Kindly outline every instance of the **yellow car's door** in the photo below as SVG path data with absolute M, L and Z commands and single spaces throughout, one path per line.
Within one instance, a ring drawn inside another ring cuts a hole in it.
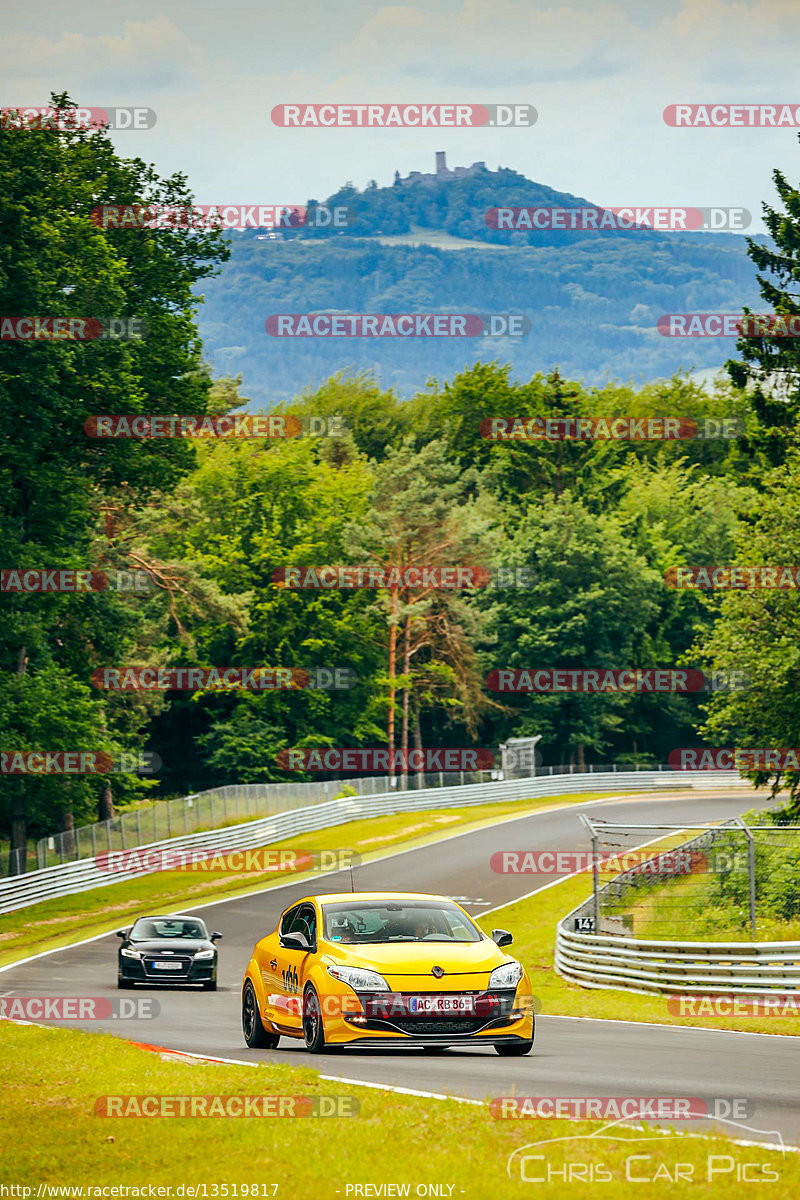
M 259 941 L 256 950 L 256 963 L 260 976 L 264 999 L 262 1007 L 262 1015 L 267 1019 L 272 1021 L 277 1019 L 278 1011 L 280 976 L 278 959 L 280 923 L 278 928 L 271 934 Z
M 305 980 L 313 962 L 317 946 L 317 913 L 313 903 L 306 902 L 287 912 L 281 922 L 278 940 L 275 997 L 275 1021 L 286 1028 L 300 1030 L 302 1026 L 302 997 Z

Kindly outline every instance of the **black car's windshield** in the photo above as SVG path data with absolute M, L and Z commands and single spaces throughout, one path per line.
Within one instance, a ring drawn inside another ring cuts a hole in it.
M 208 939 L 208 933 L 204 924 L 200 919 L 178 918 L 140 918 L 134 925 L 130 934 L 131 940 L 174 939 Z
M 469 918 L 453 904 L 407 900 L 397 901 L 337 902 L 323 905 L 324 937 L 333 942 L 347 943 L 430 942 L 479 942 L 483 935 Z

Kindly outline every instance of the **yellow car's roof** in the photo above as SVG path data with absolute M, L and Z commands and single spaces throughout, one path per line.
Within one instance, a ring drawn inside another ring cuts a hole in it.
M 321 903 L 348 901 L 365 901 L 422 900 L 438 902 L 452 903 L 451 898 L 443 895 L 414 892 L 390 891 L 348 892 L 344 891 L 333 893 L 310 895 L 303 900 L 314 900 Z

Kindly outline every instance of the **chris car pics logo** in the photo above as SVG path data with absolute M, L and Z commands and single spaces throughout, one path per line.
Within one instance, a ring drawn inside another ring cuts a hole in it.
M 725 1149 L 710 1148 L 695 1156 L 688 1154 L 685 1136 L 677 1131 L 654 1128 L 647 1131 L 627 1126 L 623 1122 L 638 1117 L 621 1117 L 588 1134 L 576 1134 L 538 1140 L 519 1147 L 510 1154 L 506 1162 L 506 1174 L 521 1183 L 534 1184 L 597 1183 L 668 1184 L 760 1184 L 778 1181 L 785 1152 L 783 1137 L 779 1131 L 759 1129 L 735 1117 L 712 1110 L 713 1119 L 725 1123 L 727 1135 L 742 1141 L 744 1145 L 727 1144 Z M 753 1134 L 766 1135 L 764 1147 L 754 1144 Z M 698 1110 L 688 1115 L 709 1116 Z M 697 1194 L 709 1194 L 704 1189 Z

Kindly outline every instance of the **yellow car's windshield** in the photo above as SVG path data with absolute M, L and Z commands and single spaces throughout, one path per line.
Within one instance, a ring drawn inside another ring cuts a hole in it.
M 339 902 L 323 905 L 324 937 L 333 942 L 362 944 L 401 942 L 463 942 L 473 943 L 481 940 L 483 935 L 470 919 L 453 904 L 425 901 L 404 900 L 400 901 L 377 901 Z

